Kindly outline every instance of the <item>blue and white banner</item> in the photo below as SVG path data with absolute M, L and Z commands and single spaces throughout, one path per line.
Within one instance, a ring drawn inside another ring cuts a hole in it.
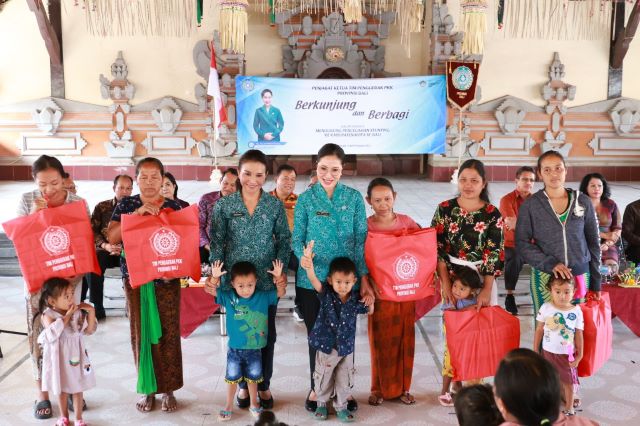
M 236 77 L 236 99 L 238 150 L 241 154 L 249 149 L 259 149 L 269 155 L 315 155 L 320 147 L 327 143 L 335 143 L 341 146 L 347 154 L 409 154 L 444 153 L 446 120 L 446 83 L 444 75 L 353 80 L 317 80 L 240 76 Z

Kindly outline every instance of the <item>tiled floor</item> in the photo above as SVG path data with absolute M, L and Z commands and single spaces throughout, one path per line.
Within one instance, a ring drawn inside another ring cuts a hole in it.
M 98 386 L 85 394 L 89 408 L 84 419 L 94 425 L 136 424 L 164 426 L 173 425 L 204 425 L 217 423 L 215 416 L 225 397 L 224 369 L 227 339 L 219 335 L 219 321 L 217 317 L 209 320 L 187 339 L 182 341 L 185 385 L 176 395 L 181 409 L 169 415 L 158 410 L 142 415 L 135 410 L 135 369 L 132 362 L 127 321 L 121 309 L 108 310 L 109 317 L 87 341 L 96 369 Z M 435 402 L 441 381 L 439 369 L 442 357 L 441 318 L 437 308 L 416 324 L 416 355 L 412 390 L 418 402 L 413 406 L 405 406 L 395 401 L 385 401 L 381 407 L 367 406 L 370 362 L 365 317 L 360 318 L 356 343 L 356 366 L 358 370 L 354 395 L 360 402 L 358 421 L 365 424 L 410 425 L 433 425 L 456 424 L 454 410 L 441 407 Z M 640 425 L 640 340 L 618 320 L 614 319 L 614 350 L 612 358 L 596 376 L 582 380 L 583 414 L 605 425 Z M 300 425 L 314 423 L 301 406 L 309 386 L 305 328 L 287 315 L 277 317 L 278 336 L 272 388 L 276 402 L 274 410 L 280 421 Z M 0 426 L 18 424 L 53 424 L 32 419 L 32 406 L 35 393 L 28 360 L 26 337 L 0 334 L 0 343 L 5 357 L 0 360 Z M 397 211 L 409 214 L 422 224 L 429 223 L 437 202 L 451 196 L 455 188 L 448 184 L 437 184 L 409 178 L 393 178 L 399 196 Z M 25 331 L 22 283 L 20 278 L 0 278 L 0 328 Z M 31 183 L 1 183 L 0 188 L 0 222 L 13 218 L 18 195 L 33 188 Z M 87 197 L 91 206 L 110 196 L 110 183 L 82 180 L 79 184 L 79 195 Z M 622 208 L 638 196 L 640 185 L 613 185 L 614 198 Z M 180 197 L 193 202 L 207 189 L 204 182 L 180 182 Z M 522 346 L 530 347 L 533 338 L 531 308 L 521 307 Z M 491 184 L 495 201 L 513 187 L 510 183 Z M 116 280 L 106 280 L 106 296 L 118 296 L 123 292 Z M 253 421 L 246 411 L 236 410 L 231 424 L 249 424 Z M 346 183 L 364 190 L 369 179 L 363 178 L 345 178 Z M 122 300 L 109 300 L 105 305 L 115 308 L 122 307 Z M 528 296 L 518 296 L 518 303 L 528 303 Z M 528 287 L 524 278 L 518 288 L 524 291 Z

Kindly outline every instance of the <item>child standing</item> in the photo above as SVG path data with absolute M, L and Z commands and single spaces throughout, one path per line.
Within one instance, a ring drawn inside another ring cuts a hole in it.
M 334 405 L 338 418 L 343 422 L 353 422 L 356 418 L 347 408 L 347 399 L 351 394 L 351 386 L 354 368 L 353 363 L 357 314 L 373 314 L 373 297 L 368 296 L 361 301 L 357 292 L 351 291 L 356 282 L 356 266 L 352 260 L 346 257 L 335 258 L 330 264 L 326 283 L 321 283 L 315 273 L 312 260 L 314 240 L 305 248 L 301 266 L 305 269 L 308 278 L 320 297 L 320 306 L 318 316 L 309 337 L 310 346 L 316 349 L 314 380 L 317 399 L 317 407 L 313 415 L 316 420 L 326 420 L 328 416 L 327 402 L 334 393 L 336 397 Z
M 225 408 L 219 411 L 218 420 L 227 421 L 231 419 L 233 402 L 237 388 L 237 384 L 243 380 L 247 382 L 250 400 L 250 412 L 254 417 L 258 417 L 262 411 L 257 396 L 257 384 L 263 380 L 262 370 L 261 351 L 267 344 L 267 324 L 269 306 L 276 305 L 279 297 L 284 297 L 286 290 L 286 284 L 277 286 L 277 290 L 263 291 L 256 292 L 257 272 L 255 267 L 252 263 L 244 261 L 235 263 L 231 269 L 231 290 L 217 290 L 220 283 L 220 277 L 227 273 L 222 271 L 223 263 L 217 260 L 212 266 L 211 276 L 205 291 L 217 297 L 217 303 L 225 307 L 227 327 L 229 339 L 227 355 L 227 366 L 225 378 L 228 388 Z M 283 263 L 276 259 L 273 263 L 273 270 L 268 272 L 273 275 L 274 279 L 282 274 Z
M 456 265 L 454 268 L 452 276 L 452 293 L 456 303 L 443 303 L 441 310 L 463 310 L 475 308 L 477 303 L 476 298 L 478 293 L 483 287 L 482 281 L 477 271 L 469 267 Z M 453 406 L 454 404 L 450 389 L 453 377 L 453 371 L 451 367 L 449 351 L 446 345 L 446 338 L 444 344 L 443 369 L 443 383 L 441 393 L 438 398 L 439 403 L 443 406 Z M 461 388 L 461 382 L 454 382 L 454 388 Z
M 542 305 L 536 318 L 537 324 L 534 339 L 534 350 L 539 351 L 542 342 L 542 355 L 554 366 L 558 373 L 564 390 L 565 404 L 564 415 L 571 416 L 575 414 L 573 405 L 574 395 L 573 385 L 578 384 L 577 367 L 583 355 L 583 336 L 584 322 L 582 312 L 579 306 L 575 306 L 571 303 L 574 292 L 574 281 L 570 279 L 554 278 L 547 283 L 547 289 L 551 295 L 551 302 L 547 302 Z
M 39 304 L 39 309 L 42 314 L 41 319 L 44 328 L 38 338 L 38 342 L 43 348 L 42 383 L 42 392 L 52 392 L 58 395 L 61 416 L 55 426 L 69 426 L 68 398 L 71 394 L 75 411 L 75 426 L 86 426 L 82 418 L 83 406 L 83 392 L 95 386 L 95 378 L 87 351 L 84 346 L 83 335 L 89 335 L 94 333 L 97 327 L 97 322 L 94 307 L 86 303 L 74 304 L 74 293 L 75 285 L 63 278 L 51 278 L 44 283 Z

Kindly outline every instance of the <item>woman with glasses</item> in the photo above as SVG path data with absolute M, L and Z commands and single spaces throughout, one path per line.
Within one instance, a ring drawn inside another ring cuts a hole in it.
M 343 149 L 335 144 L 326 144 L 319 150 L 316 170 L 318 181 L 299 197 L 294 214 L 294 228 L 292 240 L 292 248 L 296 256 L 302 260 L 304 249 L 310 242 L 315 241 L 313 263 L 319 281 L 325 281 L 331 261 L 335 258 L 345 256 L 355 262 L 360 280 L 360 294 L 373 296 L 367 277 L 368 271 L 364 257 L 364 248 L 367 232 L 367 223 L 365 207 L 362 195 L 356 190 L 340 183 L 345 155 Z M 319 310 L 320 302 L 316 292 L 307 277 L 305 270 L 300 267 L 297 273 L 297 290 L 299 307 L 308 333 L 313 329 Z M 309 345 L 309 357 L 311 381 L 311 389 L 306 399 L 305 408 L 312 412 L 316 410 L 316 396 L 314 390 L 315 350 Z M 348 400 L 348 411 L 357 411 L 357 402 L 351 396 Z

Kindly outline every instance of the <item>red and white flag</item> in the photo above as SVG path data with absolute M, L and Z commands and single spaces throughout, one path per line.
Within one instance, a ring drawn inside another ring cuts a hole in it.
M 210 72 L 207 93 L 208 95 L 213 97 L 214 101 L 214 127 L 217 135 L 218 128 L 221 124 L 227 121 L 227 113 L 222 100 L 219 83 L 219 78 L 217 70 L 214 47 L 212 42 L 211 47 L 211 57 Z

